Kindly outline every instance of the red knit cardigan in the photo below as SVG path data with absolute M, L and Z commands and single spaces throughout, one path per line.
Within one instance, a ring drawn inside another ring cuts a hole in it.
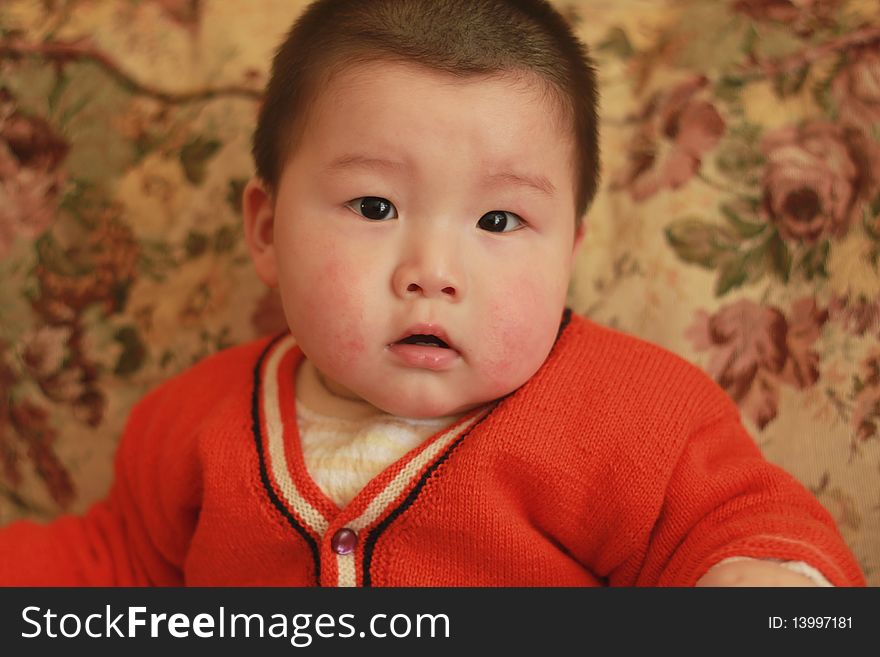
M 738 411 L 723 392 L 698 369 L 663 350 L 566 312 L 556 345 L 542 368 L 520 389 L 433 436 L 378 475 L 342 510 L 324 495 L 306 472 L 296 427 L 294 373 L 302 354 L 288 335 L 223 351 L 154 390 L 133 409 L 118 451 L 112 490 L 82 517 L 65 516 L 45 526 L 22 520 L 0 530 L 0 583 L 8 585 L 561 586 L 578 585 L 692 585 L 712 564 L 735 555 L 803 561 L 815 567 L 835 585 L 864 585 L 862 573 L 827 512 L 803 486 L 764 459 L 739 422 Z

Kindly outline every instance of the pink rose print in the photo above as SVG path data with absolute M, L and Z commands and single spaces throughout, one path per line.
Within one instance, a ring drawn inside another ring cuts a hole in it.
M 783 239 L 811 244 L 830 237 L 841 237 L 847 233 L 851 225 L 877 188 L 880 171 L 880 154 L 876 143 L 871 143 L 862 133 L 825 122 L 816 122 L 800 127 L 788 126 L 766 133 L 761 147 L 767 159 L 763 182 L 764 191 L 763 212 L 776 225 Z
M 725 123 L 718 111 L 710 102 L 696 97 L 709 83 L 702 75 L 686 80 L 664 94 L 655 95 L 637 118 L 640 125 L 631 143 L 627 164 L 612 184 L 613 189 L 627 189 L 635 201 L 642 201 L 667 188 L 676 189 L 688 182 L 699 170 L 703 156 L 714 148 L 725 131 Z
M 779 388 L 782 383 L 801 389 L 813 385 L 819 378 L 818 355 L 811 349 L 828 317 L 827 311 L 818 309 L 813 298 L 803 298 L 793 304 L 788 317 L 778 308 L 763 305 L 744 299 L 725 306 L 711 316 L 702 310 L 687 334 L 698 351 L 711 351 L 707 371 L 740 406 L 744 414 L 762 429 L 777 416 Z

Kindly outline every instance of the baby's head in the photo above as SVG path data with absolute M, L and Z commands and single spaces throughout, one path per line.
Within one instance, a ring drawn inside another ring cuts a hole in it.
M 587 55 L 560 15 L 542 0 L 319 0 L 306 9 L 277 53 L 254 140 L 257 175 L 244 192 L 245 233 L 259 275 L 268 285 L 278 286 L 291 333 L 332 390 L 401 417 L 430 417 L 459 413 L 514 391 L 540 369 L 555 340 L 578 245 L 584 233 L 581 222 L 598 184 L 598 158 L 595 78 Z

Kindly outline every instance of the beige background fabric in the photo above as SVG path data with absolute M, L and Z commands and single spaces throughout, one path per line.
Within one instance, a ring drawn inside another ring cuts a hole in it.
M 588 217 L 589 233 L 570 291 L 575 311 L 665 346 L 704 368 L 738 402 L 747 425 L 766 456 L 797 476 L 833 514 L 873 586 L 880 585 L 880 95 L 880 10 L 875 0 L 582 0 L 556 3 L 594 52 L 601 72 L 603 189 Z M 248 143 L 273 48 L 306 2 L 289 0 L 5 0 L 0 12 L 0 525 L 20 517 L 50 519 L 63 512 L 81 512 L 109 488 L 114 449 L 131 405 L 147 390 L 215 350 L 282 327 L 279 305 L 252 274 L 241 235 L 239 194 L 252 169 Z

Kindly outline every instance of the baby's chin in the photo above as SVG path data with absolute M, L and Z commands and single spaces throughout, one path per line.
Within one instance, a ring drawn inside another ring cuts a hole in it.
M 463 398 L 459 396 L 445 399 L 438 395 L 426 396 L 414 396 L 398 394 L 392 395 L 365 396 L 364 400 L 368 402 L 383 412 L 399 417 L 415 419 L 429 419 L 462 415 L 492 401 L 498 397 L 476 398 Z

